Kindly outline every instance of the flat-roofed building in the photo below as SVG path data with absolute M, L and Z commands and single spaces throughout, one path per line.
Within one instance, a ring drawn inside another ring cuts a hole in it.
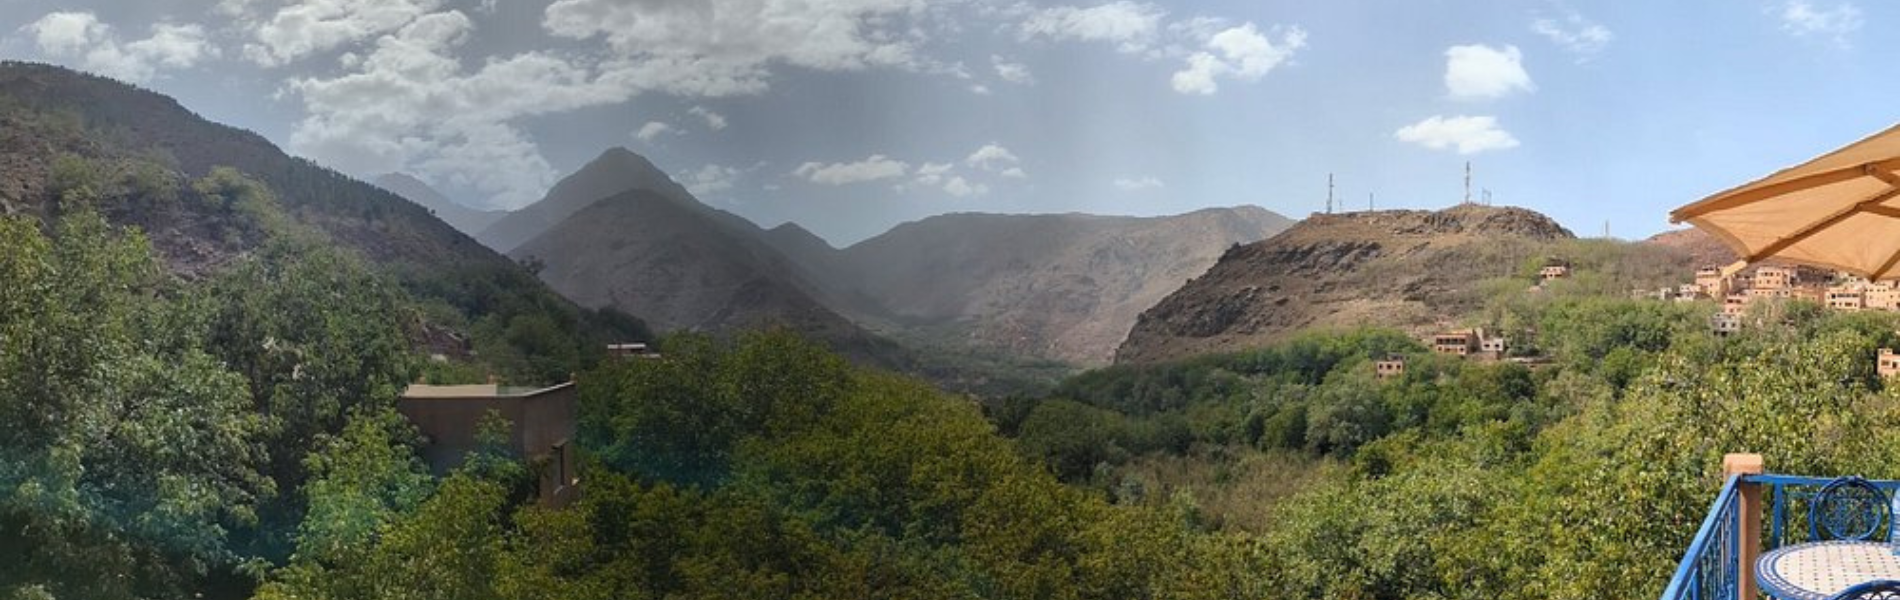
M 1798 281 L 1795 270 L 1790 268 L 1774 266 L 1760 266 L 1755 271 L 1751 287 L 1771 289 L 1787 288 L 1795 285 Z
M 1724 276 L 1719 268 L 1710 266 L 1698 269 L 1695 275 L 1695 285 L 1699 287 L 1702 295 L 1711 298 L 1721 298 L 1733 290 L 1734 280 L 1730 277 Z
M 1374 362 L 1376 376 L 1380 379 L 1385 379 L 1402 376 L 1405 372 L 1406 364 L 1405 359 L 1401 356 L 1390 356 L 1385 359 Z
M 1900 287 L 1896 287 L 1892 282 L 1880 282 L 1868 285 L 1863 292 L 1865 307 L 1870 310 L 1896 311 L 1900 309 Z
M 1540 280 L 1547 281 L 1564 278 L 1570 274 L 1569 267 L 1564 265 L 1548 265 L 1540 269 L 1539 274 Z
M 1465 329 L 1439 333 L 1433 337 L 1433 350 L 1437 353 L 1464 356 L 1480 350 L 1481 333 L 1476 330 Z
M 1858 311 L 1865 307 L 1864 297 L 1861 290 L 1852 286 L 1838 286 L 1826 289 L 1825 304 L 1831 309 L 1845 311 Z
M 1740 331 L 1741 327 L 1742 319 L 1740 315 L 1723 312 L 1714 314 L 1710 317 L 1711 329 L 1714 334 L 1720 336 L 1725 336 L 1733 334 Z
M 1880 348 L 1877 358 L 1877 371 L 1880 377 L 1885 378 L 1892 378 L 1896 376 L 1900 376 L 1900 355 L 1896 355 L 1892 349 L 1888 348 Z
M 414 423 L 426 440 L 421 456 L 434 472 L 442 474 L 462 464 L 470 453 L 481 449 L 480 430 L 491 414 L 507 422 L 506 450 L 525 460 L 538 475 L 537 490 L 543 504 L 562 507 L 574 499 L 580 482 L 572 442 L 576 429 L 576 385 L 570 382 L 543 388 L 506 387 L 495 384 L 463 385 L 410 385 L 397 402 L 398 411 Z

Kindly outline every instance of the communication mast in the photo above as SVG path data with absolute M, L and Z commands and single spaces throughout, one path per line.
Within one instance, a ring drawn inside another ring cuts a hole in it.
M 1326 213 L 1330 215 L 1333 211 L 1334 201 L 1334 175 L 1329 172 L 1328 179 L 1328 193 L 1326 207 Z
M 1464 195 L 1463 202 L 1467 204 L 1471 203 L 1471 164 L 1468 160 L 1465 164 L 1464 185 Z

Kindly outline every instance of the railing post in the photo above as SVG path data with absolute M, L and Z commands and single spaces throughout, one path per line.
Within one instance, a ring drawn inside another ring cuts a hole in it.
M 1754 572 L 1756 561 L 1761 552 L 1762 487 L 1759 483 L 1738 482 L 1736 514 L 1738 525 L 1736 584 L 1737 600 L 1755 600 L 1757 596 L 1757 585 Z M 1733 453 L 1725 455 L 1723 462 L 1724 479 L 1738 475 L 1758 475 L 1764 473 L 1764 461 L 1760 454 Z

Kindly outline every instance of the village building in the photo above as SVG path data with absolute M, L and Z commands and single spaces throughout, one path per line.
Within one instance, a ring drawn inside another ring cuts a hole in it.
M 1569 275 L 1569 267 L 1564 265 L 1548 265 L 1541 268 L 1539 272 L 1540 279 L 1547 282 L 1552 280 L 1564 278 Z
M 1880 348 L 1877 360 L 1877 371 L 1879 376 L 1883 378 L 1892 378 L 1896 376 L 1900 376 L 1900 355 L 1896 355 L 1892 349 L 1888 348 Z
M 1724 303 L 1722 309 L 1722 314 L 1738 316 L 1745 314 L 1747 310 L 1747 306 L 1754 297 L 1748 295 L 1731 293 L 1724 298 Z
M 1795 270 L 1790 268 L 1773 266 L 1763 266 L 1756 269 L 1750 289 L 1783 289 L 1793 287 L 1798 281 Z
M 1383 360 L 1375 361 L 1375 373 L 1379 379 L 1385 379 L 1403 376 L 1406 366 L 1405 359 L 1401 356 L 1390 356 Z
M 1677 287 L 1674 294 L 1674 299 L 1679 302 L 1688 302 L 1693 301 L 1704 295 L 1702 287 L 1696 284 L 1684 284 Z
M 1858 311 L 1865 307 L 1863 292 L 1857 287 L 1851 286 L 1835 286 L 1827 289 L 1825 299 L 1826 306 L 1831 309 L 1846 311 Z
M 1880 282 L 1868 285 L 1863 291 L 1863 299 L 1865 308 L 1872 310 L 1895 311 L 1900 310 L 1900 289 L 1891 282 Z
M 576 497 L 580 483 L 572 443 L 576 428 L 576 390 L 573 382 L 542 388 L 517 388 L 494 384 L 466 385 L 410 385 L 396 403 L 398 411 L 411 421 L 425 438 L 422 456 L 433 472 L 443 474 L 461 465 L 470 453 L 482 449 L 481 430 L 491 415 L 507 422 L 506 452 L 525 459 L 537 476 L 537 493 L 543 505 L 564 507 Z
M 647 343 L 615 343 L 606 345 L 607 354 L 611 358 L 619 359 L 640 358 L 660 358 L 659 353 L 651 350 Z
M 1461 356 L 1465 356 L 1480 351 L 1481 332 L 1473 329 L 1465 329 L 1440 333 L 1433 337 L 1433 350 L 1438 353 Z
M 1742 319 L 1741 315 L 1723 312 L 1712 315 L 1710 319 L 1711 329 L 1716 336 L 1726 336 L 1739 332 L 1742 324 Z
M 1508 347 L 1507 339 L 1501 336 L 1494 337 L 1485 337 L 1481 339 L 1480 346 L 1480 351 L 1491 358 L 1502 358 L 1506 354 Z
M 1795 288 L 1785 287 L 1755 287 L 1747 290 L 1745 294 L 1752 299 L 1764 298 L 1767 299 L 1789 299 L 1793 297 L 1795 292 Z
M 1802 285 L 1792 288 L 1789 292 L 1788 298 L 1796 300 L 1802 300 L 1825 304 L 1826 300 L 1826 288 L 1812 285 Z
M 1711 298 L 1722 298 L 1730 292 L 1734 283 L 1732 278 L 1723 276 L 1720 269 L 1716 267 L 1704 267 L 1696 271 L 1694 285 L 1700 289 L 1701 295 Z

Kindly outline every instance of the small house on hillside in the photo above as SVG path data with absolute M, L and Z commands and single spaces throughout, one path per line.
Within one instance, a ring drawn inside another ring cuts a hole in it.
M 1494 336 L 1490 337 L 1483 337 L 1480 342 L 1480 349 L 1483 354 L 1490 358 L 1499 359 L 1503 358 L 1507 351 L 1508 345 L 1506 338 L 1499 336 Z
M 1706 266 L 1697 270 L 1695 274 L 1695 285 L 1700 288 L 1701 294 L 1711 298 L 1722 298 L 1732 291 L 1734 286 L 1734 280 L 1722 274 L 1721 269 L 1713 266 Z
M 1433 336 L 1433 350 L 1438 353 L 1461 356 L 1465 356 L 1480 351 L 1481 332 L 1473 329 L 1465 329 L 1445 332 Z
M 1401 376 L 1405 373 L 1406 363 L 1404 357 L 1395 355 L 1375 362 L 1375 373 L 1379 379 L 1387 379 Z
M 506 387 L 495 384 L 465 385 L 410 385 L 398 401 L 397 410 L 413 423 L 427 440 L 421 454 L 434 473 L 444 473 L 462 464 L 470 453 L 480 449 L 479 433 L 484 421 L 492 414 L 508 423 L 507 451 L 525 459 L 538 476 L 538 496 L 545 506 L 565 506 L 577 496 L 579 480 L 572 442 L 576 429 L 576 390 L 573 382 L 543 388 Z
M 1570 273 L 1569 267 L 1565 265 L 1548 265 L 1541 268 L 1539 272 L 1539 279 L 1546 282 L 1567 277 Z
M 609 357 L 617 359 L 646 358 L 659 358 L 660 354 L 654 351 L 645 343 L 619 343 L 607 344 L 606 349 Z
M 1791 287 L 1798 282 L 1795 270 L 1790 268 L 1773 266 L 1762 266 L 1757 268 L 1754 274 L 1751 287 L 1755 289 L 1783 289 Z
M 1896 376 L 1900 376 L 1900 355 L 1896 355 L 1892 349 L 1888 348 L 1881 348 L 1877 357 L 1877 371 L 1879 376 L 1883 378 L 1892 378 Z
M 1745 314 L 1749 303 L 1755 297 L 1747 295 L 1731 293 L 1725 297 L 1722 309 L 1723 314 L 1739 316 Z
M 1900 309 L 1900 288 L 1896 288 L 1892 282 L 1881 282 L 1868 285 L 1863 292 L 1864 304 L 1867 309 L 1874 310 L 1895 311 Z
M 1718 336 L 1728 336 L 1740 331 L 1743 317 L 1739 314 L 1723 312 L 1713 314 L 1710 319 L 1712 333 Z
M 1858 311 L 1865 307 L 1865 300 L 1862 292 L 1857 286 L 1835 286 L 1827 289 L 1825 297 L 1825 305 L 1831 309 L 1845 311 Z

